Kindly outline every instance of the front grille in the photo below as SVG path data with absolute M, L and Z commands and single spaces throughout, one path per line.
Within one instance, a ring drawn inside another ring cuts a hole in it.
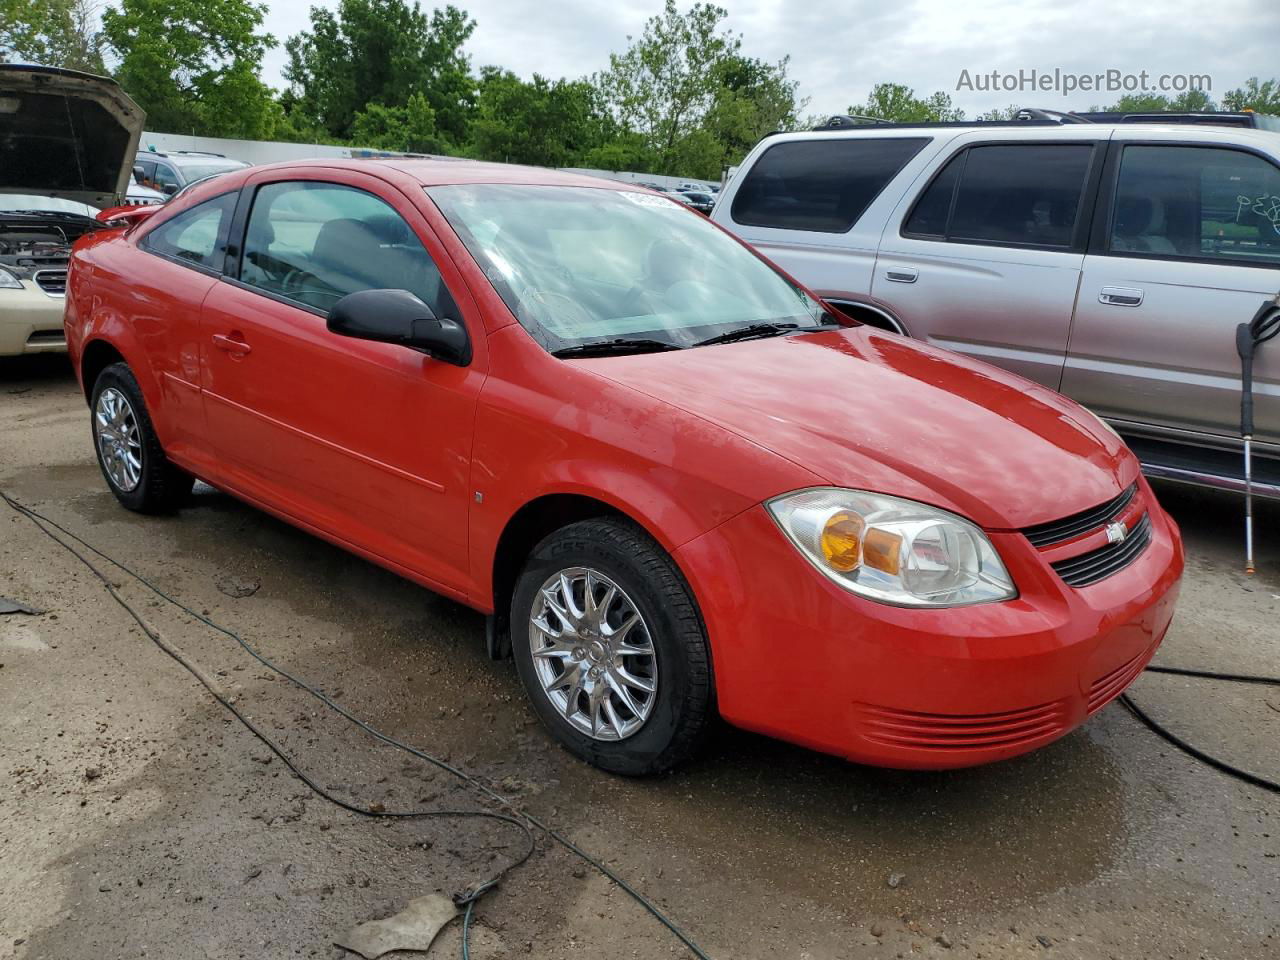
M 66 291 L 67 273 L 66 269 L 56 270 L 45 269 L 35 272 L 33 279 L 36 283 L 45 293 L 55 296 L 64 296 Z
M 863 734 L 868 740 L 884 745 L 939 751 L 949 751 L 996 748 L 1022 745 L 1060 733 L 1065 728 L 1065 711 L 1060 703 L 1051 703 L 1009 712 L 977 715 L 954 715 L 919 713 L 866 705 L 860 705 Z
M 1129 564 L 1145 549 L 1151 538 L 1151 525 L 1149 515 L 1144 513 L 1141 519 L 1129 532 L 1125 540 L 1119 543 L 1111 543 L 1083 554 L 1051 564 L 1055 572 L 1070 586 L 1081 587 L 1095 583 L 1119 571 Z
M 1147 650 L 1139 654 L 1121 666 L 1095 681 L 1091 685 L 1088 700 L 1088 713 L 1092 714 L 1103 707 L 1126 689 L 1144 669 L 1151 650 Z
M 1041 548 L 1070 540 L 1096 529 L 1120 514 L 1132 500 L 1136 492 L 1136 483 L 1109 502 L 1061 519 L 1026 528 L 1022 531 L 1034 547 Z

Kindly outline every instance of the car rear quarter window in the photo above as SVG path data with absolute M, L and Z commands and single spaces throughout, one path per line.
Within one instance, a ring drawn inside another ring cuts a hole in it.
M 826 138 L 781 143 L 768 148 L 748 171 L 735 196 L 731 211 L 732 219 L 738 224 L 791 230 L 838 233 L 847 232 L 893 177 L 929 142 L 929 138 Z
M 1109 251 L 1114 254 L 1197 260 L 1220 260 L 1259 266 L 1280 266 L 1280 169 L 1263 157 L 1241 150 L 1211 147 L 1141 145 L 1124 147 L 1110 222 Z
M 959 242 L 991 243 L 1038 247 L 1070 248 L 1094 149 L 1092 144 L 1018 144 L 975 146 L 968 149 L 947 228 L 947 238 Z
M 233 213 L 238 193 L 234 190 L 200 203 L 166 221 L 147 233 L 142 239 L 140 245 L 151 252 L 195 266 L 216 271 L 222 270 L 227 226 Z

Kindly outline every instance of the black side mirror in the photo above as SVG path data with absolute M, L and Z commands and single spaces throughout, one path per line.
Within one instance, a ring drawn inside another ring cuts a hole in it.
M 177 191 L 179 187 L 175 184 L 164 184 L 161 189 L 164 194 L 168 196 L 173 196 Z
M 471 349 L 465 327 L 449 318 L 437 318 L 431 308 L 410 291 L 398 289 L 370 289 L 349 294 L 338 301 L 330 311 L 327 322 L 328 329 L 333 333 L 354 338 L 394 344 L 423 350 L 442 361 L 461 366 L 467 365 L 471 358 Z
M 133 178 L 137 183 L 142 184 L 146 178 L 143 169 L 139 166 L 134 165 L 132 169 L 132 174 Z

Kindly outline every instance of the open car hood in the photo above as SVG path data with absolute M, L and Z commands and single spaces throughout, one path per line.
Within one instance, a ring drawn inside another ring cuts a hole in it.
M 123 201 L 129 184 L 132 157 L 136 154 L 146 115 L 113 79 L 67 70 L 31 65 L 1 64 L 0 69 L 0 194 L 32 194 L 72 200 L 101 208 Z

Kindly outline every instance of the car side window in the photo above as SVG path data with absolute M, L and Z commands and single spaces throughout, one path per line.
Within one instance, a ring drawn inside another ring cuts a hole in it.
M 233 191 L 203 202 L 173 217 L 147 233 L 142 239 L 140 246 L 157 254 L 209 269 L 221 271 L 225 248 L 225 233 L 234 210 L 238 193 Z
M 976 146 L 969 149 L 959 179 L 946 234 L 948 239 L 957 242 L 1006 244 L 1032 247 L 1071 248 L 1094 146 L 1082 144 L 1009 144 Z
M 895 175 L 929 142 L 929 138 L 831 138 L 784 142 L 768 148 L 750 168 L 734 198 L 731 211 L 732 219 L 739 224 L 793 230 L 840 233 L 847 232 Z
M 167 186 L 172 186 L 176 188 L 180 185 L 175 172 L 167 165 L 160 163 L 156 163 L 153 178 L 157 188 L 162 189 Z
M 1280 266 L 1280 169 L 1262 157 L 1240 150 L 1211 147 L 1126 145 L 1122 155 L 1111 216 L 1108 248 L 1111 253 L 1197 260 L 1222 260 L 1260 266 Z
M 248 220 L 239 279 L 243 283 L 325 313 L 347 294 L 368 289 L 405 289 L 417 295 L 440 317 L 458 318 L 458 312 L 437 267 L 411 228 L 390 205 L 365 190 L 317 181 L 291 181 L 264 185 L 257 191 Z
M 917 201 L 904 226 L 903 232 L 908 235 L 941 239 L 945 238 L 956 186 L 965 162 L 965 152 L 963 151 L 950 160 L 928 185 Z

